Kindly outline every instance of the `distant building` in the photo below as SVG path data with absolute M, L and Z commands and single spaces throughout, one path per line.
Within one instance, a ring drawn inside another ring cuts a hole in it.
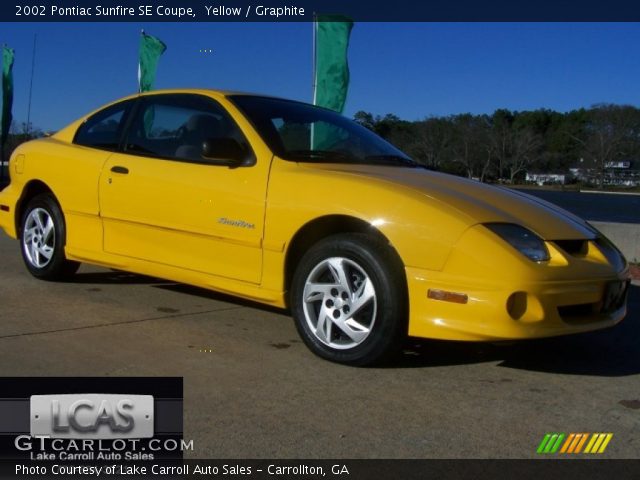
M 565 185 L 568 178 L 568 174 L 564 173 L 543 173 L 527 172 L 525 180 L 530 183 L 534 183 L 540 186 L 545 185 Z
M 631 167 L 631 162 L 630 160 L 627 160 L 623 161 L 618 161 L 606 162 L 605 164 L 605 168 L 610 169 L 630 169 Z
M 640 159 L 629 159 L 627 160 L 613 161 L 605 163 L 604 182 L 604 186 L 635 187 L 640 186 Z M 570 169 L 571 174 L 573 175 L 581 182 L 588 185 L 599 185 L 601 172 L 595 168 L 587 168 L 582 165 L 586 162 L 582 161 L 575 167 Z
M 578 182 L 588 186 L 599 186 L 602 172 L 598 168 L 594 168 L 592 163 L 580 159 L 578 163 L 567 171 L 545 172 L 541 172 L 531 171 L 526 173 L 526 182 L 531 184 L 544 185 L 564 185 Z M 640 187 L 640 159 L 627 159 L 623 160 L 613 161 L 605 163 L 604 180 L 604 186 L 619 187 Z

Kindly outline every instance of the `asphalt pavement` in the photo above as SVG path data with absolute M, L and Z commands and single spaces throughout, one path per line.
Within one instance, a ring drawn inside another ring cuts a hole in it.
M 17 243 L 0 233 L 0 376 L 184 376 L 185 438 L 193 439 L 195 450 L 186 456 L 207 458 L 531 458 L 546 432 L 612 432 L 614 436 L 602 458 L 639 458 L 640 447 L 640 286 L 631 287 L 629 318 L 611 330 L 577 336 L 503 345 L 411 341 L 401 359 L 386 368 L 359 369 L 332 364 L 313 356 L 299 340 L 290 316 L 283 312 L 180 284 L 83 265 L 72 283 L 49 283 L 33 279 L 22 265 Z

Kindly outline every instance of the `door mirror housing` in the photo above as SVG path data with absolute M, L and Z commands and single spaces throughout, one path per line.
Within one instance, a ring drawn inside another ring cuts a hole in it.
M 223 137 L 221 138 L 210 138 L 204 141 L 202 145 L 202 157 L 214 164 L 232 167 L 236 167 L 246 163 L 250 155 L 247 151 L 236 139 Z

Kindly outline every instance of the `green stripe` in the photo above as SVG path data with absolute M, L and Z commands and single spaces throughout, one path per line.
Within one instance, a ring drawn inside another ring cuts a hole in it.
M 565 438 L 565 434 L 564 433 L 560 433 L 557 439 L 557 440 L 550 453 L 556 453 L 560 447 L 563 439 Z
M 547 443 L 551 436 L 551 434 L 547 433 L 549 434 L 546 434 L 539 446 L 537 450 L 537 453 L 543 453 L 545 447 Z
M 551 449 L 552 448 L 554 444 L 556 439 L 557 439 L 558 435 L 559 434 L 556 433 L 552 434 L 544 450 L 544 453 L 550 453 Z

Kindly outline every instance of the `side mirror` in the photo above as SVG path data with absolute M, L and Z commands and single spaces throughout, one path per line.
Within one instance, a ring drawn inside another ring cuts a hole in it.
M 232 138 L 211 138 L 204 141 L 202 145 L 202 157 L 216 164 L 232 167 L 241 165 L 247 159 L 247 153 L 245 148 L 236 140 Z

